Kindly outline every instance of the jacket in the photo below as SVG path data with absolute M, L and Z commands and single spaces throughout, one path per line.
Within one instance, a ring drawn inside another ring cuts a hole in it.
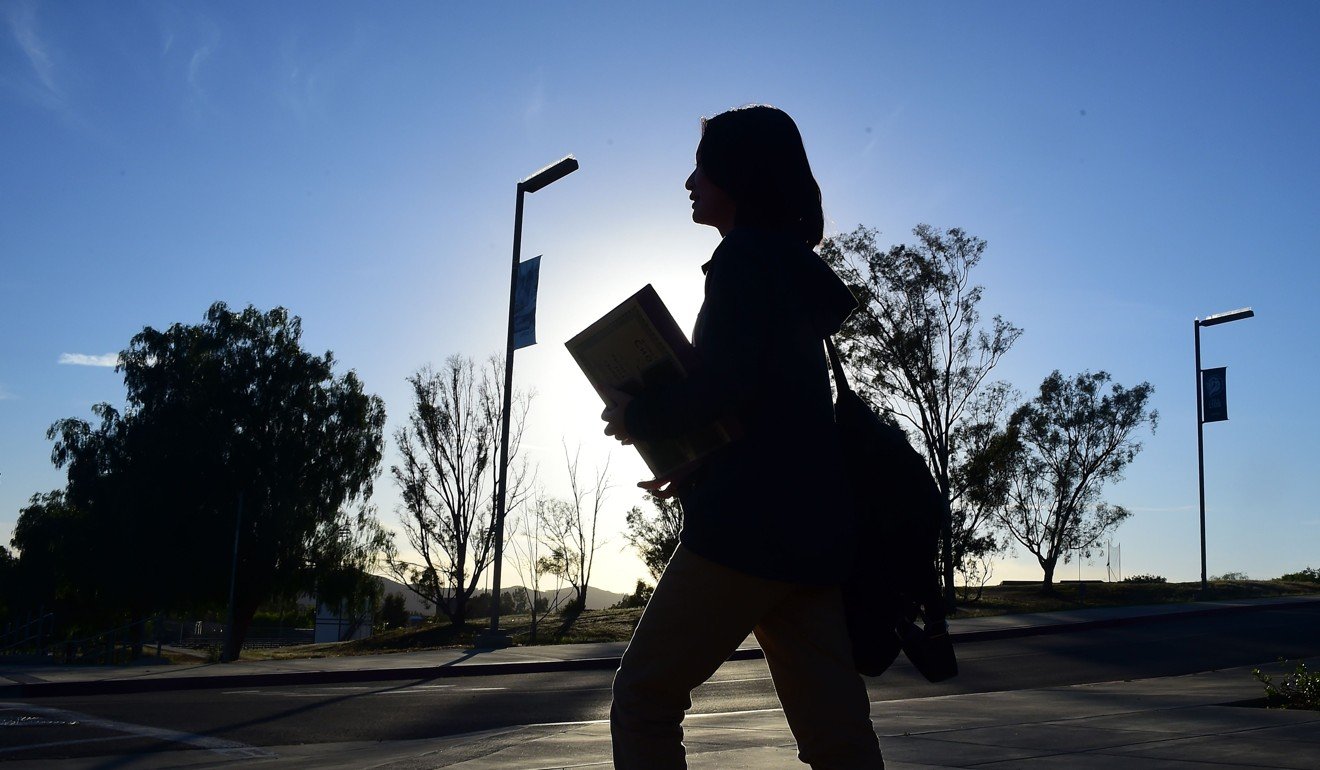
M 741 228 L 728 233 L 705 266 L 705 297 L 692 336 L 701 367 L 686 380 L 639 394 L 625 409 L 625 428 L 635 439 L 652 440 L 680 435 L 718 419 L 731 417 L 742 429 L 742 437 L 708 458 L 678 489 L 685 516 L 681 543 L 700 556 L 758 577 L 807 584 L 841 584 L 851 560 L 853 516 L 842 482 L 841 461 L 823 339 L 836 331 L 857 305 L 851 292 L 814 251 L 778 232 Z

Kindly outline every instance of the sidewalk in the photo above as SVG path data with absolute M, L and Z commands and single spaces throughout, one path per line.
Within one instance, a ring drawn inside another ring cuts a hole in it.
M 872 715 L 889 770 L 938 770 L 942 768 L 1042 768 L 1192 770 L 1271 768 L 1320 769 L 1320 712 L 1268 710 L 1254 706 L 1264 693 L 1247 667 L 1182 676 L 1036 689 L 873 702 Z M 529 725 L 429 740 L 276 746 L 200 745 L 190 749 L 65 761 L 60 766 L 76 770 L 103 768 L 247 767 L 406 770 L 538 770 L 610 767 L 609 725 L 600 721 Z M 0 699 L 13 698 L 17 688 L 100 687 L 151 682 L 177 687 L 252 685 L 271 677 L 300 682 L 344 681 L 344 677 L 433 677 L 510 671 L 514 668 L 549 670 L 613 666 L 624 644 L 589 644 L 486 651 L 448 650 L 365 657 L 117 669 L 57 667 L 0 670 L 15 685 L 0 688 Z M 693 715 L 684 722 L 690 765 L 695 770 L 798 770 L 794 742 L 780 709 Z M 958 620 L 952 624 L 957 642 L 1147 622 L 1171 615 L 1248 612 L 1263 608 L 1318 603 L 1320 596 L 1264 600 L 1090 610 Z M 7 768 L 49 767 L 49 763 L 5 762 Z M 742 656 L 760 654 L 753 645 L 743 645 Z
M 129 667 L 14 665 L 0 664 L 0 699 L 249 686 L 262 686 L 528 673 L 615 668 L 627 643 L 624 642 L 516 647 L 499 650 L 445 649 L 375 655 L 279 660 L 238 661 L 226 664 L 200 662 L 168 665 L 142 665 Z M 1047 613 L 955 619 L 949 623 L 955 644 L 1157 621 L 1163 617 L 1246 612 L 1272 607 L 1319 603 L 1320 596 L 1297 596 L 1250 600 L 1072 610 Z M 732 658 L 743 659 L 762 657 L 754 639 L 749 637 Z

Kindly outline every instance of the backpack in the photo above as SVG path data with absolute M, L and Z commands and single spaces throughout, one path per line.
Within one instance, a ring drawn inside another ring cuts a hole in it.
M 845 615 L 856 669 L 865 676 L 880 676 L 902 650 L 921 673 L 932 683 L 957 675 L 957 664 L 948 631 L 936 562 L 941 521 L 948 507 L 922 458 L 899 427 L 884 422 L 849 385 L 832 339 L 825 339 L 836 386 L 835 420 L 841 443 L 845 484 L 854 499 L 856 546 L 853 563 L 843 587 Z

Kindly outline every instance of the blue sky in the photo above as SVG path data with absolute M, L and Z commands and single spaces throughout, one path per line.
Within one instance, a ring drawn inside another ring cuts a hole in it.
M 755 101 L 780 105 L 797 118 L 822 187 L 830 232 L 877 226 L 884 244 L 904 241 L 917 223 L 964 228 L 990 242 L 980 273 L 986 315 L 1000 313 L 1026 330 L 997 373 L 1027 394 L 1051 371 L 1109 370 L 1120 383 L 1152 382 L 1161 424 L 1125 478 L 1105 495 L 1137 514 L 1117 532 L 1125 574 L 1158 573 L 1180 581 L 1199 577 L 1192 318 L 1251 305 L 1257 317 L 1203 332 L 1204 366 L 1228 365 L 1230 421 L 1206 426 L 1209 570 L 1265 577 L 1320 564 L 1320 517 L 1311 490 L 1320 414 L 1309 388 L 1320 374 L 1314 323 L 1320 236 L 1320 6 L 1307 2 L 703 3 L 64 3 L 6 0 L 0 13 L 0 313 L 0 537 L 7 538 L 27 497 L 62 485 L 43 432 L 53 421 L 124 399 L 121 379 L 103 363 L 143 327 L 198 321 L 212 301 L 286 307 L 304 319 L 304 344 L 357 371 L 397 424 L 407 413 L 406 375 L 457 352 L 481 358 L 503 347 L 515 181 L 571 152 L 582 170 L 527 199 L 523 255 L 543 254 L 538 345 L 517 354 L 517 385 L 537 391 L 528 441 L 547 489 L 564 491 L 561 442 L 581 446 L 585 465 L 603 462 L 612 446 L 599 432 L 599 406 L 561 343 L 632 291 L 652 282 L 686 328 L 700 303 L 700 270 L 718 236 L 691 223 L 685 190 L 701 116 Z M 643 569 L 618 534 L 645 468 L 631 453 L 614 448 L 606 543 L 593 584 L 627 590 Z M 1034 563 L 1008 557 L 995 577 L 1037 577 Z M 397 497 L 383 477 L 375 499 L 390 522 Z M 1104 577 L 1104 560 L 1082 568 L 1085 577 Z

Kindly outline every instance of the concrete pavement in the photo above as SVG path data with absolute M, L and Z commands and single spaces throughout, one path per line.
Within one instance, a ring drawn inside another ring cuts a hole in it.
M 1263 691 L 1247 667 L 1183 676 L 1060 687 L 874 702 L 872 715 L 890 770 L 950 768 L 1137 768 L 1193 770 L 1216 768 L 1320 768 L 1320 712 L 1271 710 L 1258 707 Z M 599 722 L 530 725 L 429 740 L 252 748 L 192 735 L 172 738 L 190 749 L 67 761 L 60 766 L 74 769 L 200 767 L 241 764 L 254 767 L 494 770 L 609 767 L 609 725 Z M 12 700 L 14 688 L 77 683 L 94 687 L 116 682 L 166 682 L 175 687 L 208 686 L 211 679 L 227 679 L 227 686 L 249 686 L 273 675 L 305 679 L 322 676 L 394 675 L 425 676 L 509 672 L 508 666 L 558 670 L 583 665 L 606 666 L 622 652 L 622 644 L 562 646 L 479 652 L 452 650 L 382 656 L 113 670 L 48 668 L 2 671 L 12 683 L 0 700 Z M 795 749 L 781 710 L 692 715 L 684 725 L 692 768 L 797 768 Z M 1172 614 L 1231 612 L 1320 602 L 1320 596 L 1282 599 L 1077 611 L 1042 615 L 956 620 L 952 626 L 958 644 L 989 638 L 1146 622 Z M 6 762 L 6 768 L 49 767 L 49 763 Z M 745 644 L 745 656 L 760 652 Z

